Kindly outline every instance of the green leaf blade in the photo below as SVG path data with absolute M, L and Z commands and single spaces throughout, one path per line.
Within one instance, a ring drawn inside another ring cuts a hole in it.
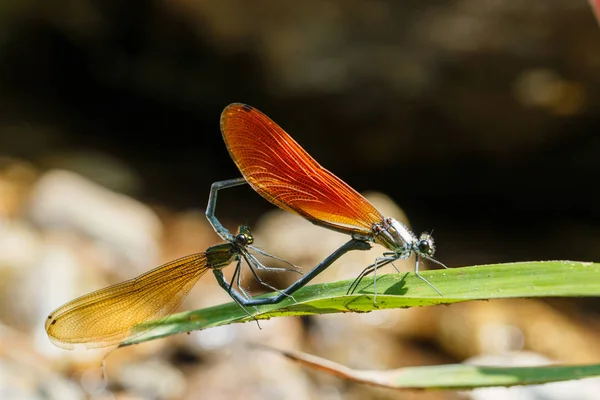
M 364 278 L 355 293 L 347 296 L 346 292 L 352 281 L 348 280 L 314 285 L 300 289 L 290 298 L 274 305 L 261 306 L 248 310 L 257 319 L 267 319 L 272 317 L 310 315 L 349 312 L 368 312 L 380 309 L 418 307 L 478 300 L 525 297 L 583 297 L 600 295 L 600 264 L 585 262 L 563 261 L 544 261 L 489 265 L 446 269 L 422 272 L 421 275 L 435 285 L 445 296 L 440 296 L 424 282 L 412 273 L 383 275 L 377 278 L 375 297 L 373 277 Z M 204 309 L 180 313 L 167 318 L 155 328 L 125 341 L 120 346 L 131 345 L 179 333 L 254 320 L 235 302 Z

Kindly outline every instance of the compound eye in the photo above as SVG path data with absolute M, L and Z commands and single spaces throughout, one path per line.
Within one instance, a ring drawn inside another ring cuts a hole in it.
M 432 238 L 428 235 L 422 235 L 418 243 L 418 249 L 419 253 L 429 256 L 433 256 L 435 252 L 435 246 Z
M 248 235 L 241 233 L 237 235 L 236 234 L 235 240 L 236 244 L 240 246 L 244 247 L 251 243 L 250 237 L 248 237 Z

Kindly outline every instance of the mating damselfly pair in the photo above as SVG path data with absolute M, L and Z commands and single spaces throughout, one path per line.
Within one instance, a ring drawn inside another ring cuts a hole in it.
M 214 183 L 211 187 L 206 216 L 216 232 L 225 242 L 208 248 L 203 252 L 190 255 L 165 264 L 130 280 L 82 296 L 58 308 L 47 317 L 45 328 L 52 342 L 61 347 L 71 348 L 76 344 L 83 344 L 89 347 L 102 347 L 117 344 L 130 337 L 141 334 L 145 330 L 132 330 L 136 325 L 144 324 L 146 331 L 174 312 L 201 276 L 210 269 L 218 282 L 242 308 L 278 303 L 292 294 L 349 251 L 370 249 L 372 242 L 382 246 L 387 250 L 362 272 L 348 288 L 348 293 L 353 293 L 363 277 L 392 262 L 415 255 L 415 273 L 441 296 L 439 290 L 419 274 L 419 262 L 423 258 L 445 266 L 434 258 L 435 246 L 432 236 L 424 232 L 419 238 L 403 224 L 393 218 L 384 216 L 363 196 L 318 163 L 280 127 L 268 117 L 251 106 L 235 103 L 226 107 L 221 115 L 220 127 L 227 149 L 243 177 Z M 281 209 L 300 215 L 316 225 L 349 235 L 351 239 L 285 289 L 277 290 L 260 279 L 256 270 L 289 269 L 265 267 L 252 252 L 274 257 L 253 246 L 253 238 L 249 228 L 243 225 L 234 235 L 220 223 L 215 214 L 218 191 L 247 183 L 263 197 Z M 240 280 L 243 261 L 257 280 L 276 293 L 269 297 L 253 298 L 242 288 Z M 233 276 L 229 282 L 225 279 L 222 269 L 231 264 L 236 264 Z

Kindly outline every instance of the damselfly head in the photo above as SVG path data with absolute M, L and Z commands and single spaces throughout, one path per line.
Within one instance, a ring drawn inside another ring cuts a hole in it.
M 254 240 L 249 227 L 244 225 L 239 228 L 237 235 L 235 237 L 235 243 L 241 247 L 245 247 L 252 244 Z
M 415 251 L 420 254 L 428 258 L 433 257 L 436 249 L 433 237 L 429 234 L 425 233 L 422 233 L 416 245 Z

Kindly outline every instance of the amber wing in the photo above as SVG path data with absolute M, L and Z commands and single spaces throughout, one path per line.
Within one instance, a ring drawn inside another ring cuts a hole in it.
M 347 233 L 371 234 L 373 224 L 381 222 L 383 218 L 370 202 L 343 181 L 317 163 L 310 155 L 279 126 L 268 117 L 256 109 L 246 105 L 234 103 L 226 107 L 221 116 L 221 130 L 227 147 L 232 158 L 247 181 L 260 195 L 282 209 L 299 214 L 316 224 Z
M 84 344 L 89 348 L 103 347 L 120 343 L 124 339 L 136 336 L 151 329 L 163 319 L 174 312 L 201 276 L 208 270 L 206 253 L 198 253 L 172 261 L 135 278 L 80 297 L 56 309 L 48 318 L 45 325 L 48 334 L 53 343 L 60 347 L 71 349 L 74 344 Z M 156 320 L 156 324 L 149 324 L 142 330 L 132 330 L 136 325 Z

